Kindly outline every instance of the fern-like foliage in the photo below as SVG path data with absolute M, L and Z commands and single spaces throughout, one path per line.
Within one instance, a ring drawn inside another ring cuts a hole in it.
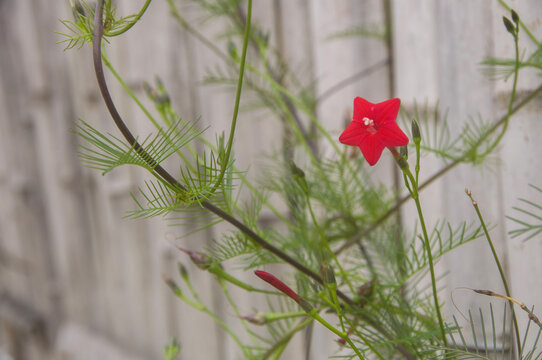
M 509 58 L 502 58 L 490 57 L 481 62 L 482 68 L 482 72 L 489 77 L 496 80 L 502 79 L 506 80 L 514 73 L 515 65 L 515 59 Z M 526 57 L 523 54 L 518 65 L 521 69 L 531 68 L 537 71 L 538 75 L 542 75 L 542 46 L 538 46 L 530 55 Z
M 170 186 L 159 181 L 145 181 L 146 189 L 140 188 L 138 190 L 139 195 L 145 200 L 144 204 L 141 200 L 138 200 L 138 196 L 134 194 L 131 194 L 132 198 L 137 205 L 137 209 L 128 211 L 127 218 L 146 218 L 163 215 L 167 214 L 184 205 L 183 204 L 177 195 L 181 190 L 177 191 L 173 191 Z
M 65 44 L 65 50 L 70 49 L 75 47 L 80 48 L 86 43 L 91 43 L 93 34 L 94 10 L 90 5 L 85 2 L 76 1 L 75 3 L 72 3 L 72 10 L 74 19 L 73 21 L 67 20 L 60 20 L 68 31 L 67 33 L 58 32 L 58 34 L 66 38 L 58 42 Z
M 542 231 L 542 209 L 541 200 L 535 201 L 523 198 L 519 199 L 523 206 L 521 207 L 513 207 L 512 209 L 516 211 L 517 215 L 513 216 L 507 216 L 507 218 L 516 223 L 519 227 L 509 232 L 512 238 L 523 237 L 523 241 L 529 240 L 539 235 Z M 536 191 L 537 191 L 539 196 L 542 195 L 542 189 L 534 185 L 530 184 L 529 186 Z
M 352 27 L 330 34 L 327 38 L 331 40 L 344 38 L 355 37 L 372 38 L 384 42 L 386 42 L 389 36 L 389 32 L 386 28 L 381 25 L 377 24 L 364 24 L 357 26 Z
M 484 236 L 481 226 L 474 225 L 474 223 L 469 224 L 465 222 L 459 225 L 454 228 L 450 223 L 443 221 L 439 221 L 430 233 L 429 238 L 433 259 L 436 260 L 457 247 Z M 428 266 L 428 260 L 423 247 L 423 240 L 420 238 L 410 240 L 406 247 L 407 249 L 405 258 L 407 273 L 411 276 L 424 269 Z
M 439 108 L 438 103 L 434 108 L 430 108 L 427 103 L 422 107 L 416 104 L 412 110 L 402 110 L 401 115 L 402 120 L 405 129 L 409 129 L 411 121 L 417 121 L 420 126 L 421 138 L 422 140 L 421 145 L 422 153 L 432 153 L 441 159 L 448 163 L 453 161 L 457 162 L 470 163 L 474 165 L 479 165 L 493 162 L 497 159 L 493 157 L 493 151 L 498 144 L 496 140 L 498 136 L 494 131 L 495 123 L 484 119 L 480 116 L 474 117 L 470 117 L 469 121 L 465 123 L 459 132 L 452 131 L 448 118 L 448 111 L 441 112 Z
M 140 166 L 152 172 L 154 168 L 180 149 L 196 136 L 193 125 L 179 121 L 168 129 L 159 131 L 154 137 L 150 135 L 140 143 L 146 155 L 136 149 L 125 141 L 111 134 L 105 134 L 97 130 L 89 124 L 81 120 L 76 126 L 75 133 L 85 140 L 87 144 L 81 144 L 80 156 L 82 160 L 88 167 L 100 170 L 104 175 L 119 166 L 128 164 Z M 177 125 L 181 125 L 180 129 Z
M 94 18 L 95 4 L 90 4 L 86 1 L 82 0 L 70 0 L 73 14 L 74 20 L 59 20 L 65 27 L 68 32 L 56 32 L 65 38 L 57 43 L 66 44 L 65 49 L 70 49 L 75 47 L 80 48 L 86 43 L 91 44 L 94 31 Z M 122 17 L 117 17 L 116 11 L 116 7 L 112 5 L 112 0 L 105 0 L 104 11 L 104 37 L 107 41 L 107 37 L 119 33 L 124 29 L 132 25 L 138 19 L 140 15 L 134 14 Z
M 492 304 L 490 302 L 488 311 L 479 308 L 477 320 L 469 310 L 468 314 L 467 325 L 461 328 L 456 317 L 453 324 L 449 324 L 450 347 L 432 347 L 424 353 L 424 359 L 458 359 L 472 359 L 505 360 L 516 358 L 523 360 L 533 360 L 542 358 L 542 351 L 538 350 L 542 329 L 534 325 L 531 320 L 521 334 L 521 351 L 513 347 L 513 327 L 509 309 L 507 305 L 503 306 L 502 320 L 497 318 Z

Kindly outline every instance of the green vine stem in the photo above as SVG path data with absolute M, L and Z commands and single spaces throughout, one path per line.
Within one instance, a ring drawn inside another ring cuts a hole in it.
M 505 273 L 502 266 L 490 235 L 478 205 L 477 201 L 475 201 L 470 190 L 466 189 L 465 188 L 465 192 L 471 200 L 473 206 L 479 219 L 485 235 L 491 250 L 492 254 L 497 266 L 507 296 L 510 298 L 512 297 L 511 293 L 506 277 Z M 513 303 L 510 299 L 509 302 L 515 330 L 516 340 L 519 357 L 521 359 L 522 348 L 522 344 L 520 340 L 519 328 L 516 315 L 514 310 Z
M 191 300 L 184 294 L 180 288 L 173 280 L 168 277 L 164 275 L 163 278 L 166 283 L 177 297 L 188 305 L 206 314 L 214 320 L 219 326 L 223 328 L 226 333 L 230 336 L 243 352 L 244 356 L 246 357 L 249 355 L 244 345 L 234 331 L 232 331 L 224 321 L 213 312 L 206 307 L 201 301 L 187 277 L 184 279 L 190 291 L 194 297 L 195 301 Z
M 242 89 L 246 58 L 248 44 L 250 32 L 252 9 L 252 0 L 248 0 L 246 21 L 242 55 L 240 61 L 239 77 L 238 80 L 233 114 L 228 142 L 226 152 L 221 165 L 221 171 L 216 182 L 211 191 L 212 194 L 221 184 L 228 166 L 234 139 L 235 132 L 238 115 Z
M 514 39 L 515 58 L 513 83 L 511 93 L 507 110 L 507 114 L 503 122 L 503 127 L 501 131 L 497 137 L 494 141 L 488 148 L 486 151 L 486 153 L 493 151 L 498 144 L 499 144 L 507 129 L 511 115 L 516 93 L 519 73 L 520 62 L 519 55 L 520 57 L 519 48 L 519 24 L 516 24 L 515 29 L 515 33 L 512 34 Z
M 422 229 L 424 246 L 427 255 L 430 273 L 433 299 L 443 342 L 445 347 L 447 346 L 447 342 L 446 333 L 439 303 L 433 259 L 429 238 L 419 197 L 418 184 L 410 169 L 407 161 L 399 153 L 395 148 L 388 148 L 392 153 L 400 168 L 405 176 L 405 183 L 412 197 L 415 202 L 419 220 Z M 420 146 L 420 142 L 415 139 L 416 148 Z M 418 157 L 420 153 L 417 151 Z M 419 163 L 419 159 L 417 159 L 417 163 Z M 408 182 L 410 182 L 410 187 L 408 183 Z
M 311 311 L 307 312 L 309 315 L 325 327 L 330 331 L 338 336 L 349 344 L 349 345 L 354 351 L 359 358 L 359 359 L 364 360 L 365 358 L 349 337 L 347 333 L 341 332 L 331 325 L 318 314 L 317 310 L 314 307 Z

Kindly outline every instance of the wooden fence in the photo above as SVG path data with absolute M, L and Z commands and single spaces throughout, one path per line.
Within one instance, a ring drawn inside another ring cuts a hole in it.
M 176 262 L 183 260 L 209 307 L 225 318 L 235 320 L 209 275 L 190 266 L 169 240 L 179 233 L 158 219 L 150 221 L 122 220 L 126 210 L 133 207 L 129 193 L 141 183 L 142 173 L 122 168 L 105 177 L 80 165 L 75 137 L 70 131 L 78 117 L 100 128 L 114 130 L 97 90 L 88 46 L 64 53 L 57 31 L 65 31 L 58 20 L 72 17 L 68 1 L 0 0 L 0 220 L 0 359 L 10 354 L 13 359 L 160 359 L 163 346 L 174 336 L 183 343 L 182 359 L 239 359 L 234 345 L 211 319 L 177 301 L 163 283 L 160 274 L 176 274 Z M 270 31 L 270 41 L 308 79 L 317 79 L 318 113 L 326 127 L 338 134 L 356 95 L 376 102 L 397 95 L 408 109 L 416 102 L 447 111 L 453 132 L 458 132 L 471 115 L 497 119 L 505 113 L 511 82 L 492 82 L 480 72 L 480 61 L 489 56 L 513 56 L 513 43 L 500 18 L 507 13 L 497 0 L 254 0 L 256 21 Z M 424 191 L 424 205 L 433 222 L 445 216 L 451 220 L 475 220 L 475 214 L 463 190 L 470 187 L 490 223 L 497 225 L 492 231 L 499 255 L 504 259 L 515 297 L 538 309 L 542 308 L 542 288 L 540 284 L 542 237 L 523 242 L 506 235 L 515 225 L 506 219 L 521 196 L 540 202 L 542 196 L 527 184 L 542 185 L 540 98 L 515 115 L 499 152 L 498 163 L 481 171 L 462 165 Z M 217 132 L 227 129 L 232 110 L 232 93 L 219 88 L 199 85 L 207 70 L 219 60 L 171 18 L 166 0 L 154 0 L 139 25 L 109 46 L 112 62 L 139 97 L 145 97 L 142 84 L 158 74 L 172 92 L 174 104 L 185 118 L 197 119 Z M 487 307 L 487 299 L 454 289 L 462 287 L 502 290 L 486 242 L 477 241 L 445 257 L 438 269 L 449 274 L 440 282 L 447 304 L 452 293 L 459 309 Z M 242 113 L 236 150 L 239 168 L 245 168 L 276 147 L 283 131 L 269 116 Z M 115 100 L 138 134 L 147 134 L 152 129 L 126 94 L 111 80 Z M 535 35 L 542 37 L 542 3 L 537 0 L 509 1 Z M 330 37 L 336 33 L 365 23 L 384 32 L 387 23 L 392 23 L 390 44 L 370 37 Z M 331 337 L 316 327 L 309 359 L 323 359 L 338 350 Z M 538 86 L 541 79 L 532 72 L 521 73 L 518 96 L 524 96 Z M 300 336 L 283 356 L 285 360 L 305 358 L 304 337 Z M 208 230 L 184 241 L 187 248 L 198 249 L 213 238 L 213 231 Z M 144 1 L 118 0 L 119 13 L 135 12 Z M 441 162 L 428 157 L 422 170 L 425 179 L 442 166 Z M 196 23 L 213 40 L 223 23 Z M 254 303 L 242 293 L 232 294 L 244 310 L 251 312 Z M 382 179 L 391 179 L 393 166 L 389 161 L 378 170 Z M 196 19 L 198 12 L 181 0 L 189 18 Z M 521 33 L 521 47 L 532 50 L 533 44 Z M 402 217 L 407 222 L 414 218 L 408 206 Z M 342 82 L 369 68 L 370 74 Z

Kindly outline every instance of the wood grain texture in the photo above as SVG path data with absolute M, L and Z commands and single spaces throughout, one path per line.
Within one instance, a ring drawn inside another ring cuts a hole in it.
M 180 240 L 176 238 L 193 227 L 172 228 L 159 219 L 148 221 L 122 220 L 125 211 L 135 207 L 128 194 L 149 177 L 136 169 L 116 169 L 106 177 L 82 167 L 76 155 L 78 139 L 68 131 L 79 117 L 105 131 L 116 133 L 97 91 L 88 45 L 78 51 L 63 52 L 54 30 L 63 31 L 57 19 L 71 17 L 68 1 L 0 0 L 0 151 L 5 155 L 0 163 L 0 270 L 0 296 L 6 293 L 44 325 L 44 339 L 0 318 L 0 346 L 23 359 L 53 360 L 56 346 L 67 354 L 66 359 L 86 359 L 72 350 L 75 343 L 81 344 L 80 352 L 99 346 L 107 354 L 126 354 L 144 359 L 160 359 L 162 347 L 174 336 L 183 343 L 183 359 L 232 360 L 241 356 L 233 341 L 209 318 L 175 299 L 160 278 L 163 272 L 178 280 L 177 261 L 185 265 L 204 302 L 236 330 L 242 327 L 211 276 L 195 267 L 172 243 L 194 250 L 202 249 L 230 227 L 223 225 Z M 406 108 L 412 108 L 415 101 L 448 110 L 453 133 L 458 133 L 469 116 L 498 117 L 504 113 L 511 82 L 491 82 L 480 73 L 478 64 L 485 56 L 512 56 L 512 42 L 501 23 L 502 8 L 492 1 L 336 0 L 255 0 L 255 23 L 269 31 L 270 44 L 281 52 L 304 87 L 313 84 L 316 95 L 325 95 L 315 111 L 325 126 L 337 135 L 350 115 L 354 96 L 362 96 L 376 103 L 394 95 L 401 97 Z M 482 173 L 464 165 L 424 192 L 421 198 L 431 223 L 445 216 L 454 222 L 475 220 L 474 212 L 462 189 L 471 188 L 489 223 L 499 225 L 491 232 L 509 273 L 514 295 L 529 306 L 542 307 L 542 293 L 539 283 L 541 237 L 523 243 L 506 235 L 515 225 L 504 219 L 521 197 L 536 199 L 539 195 L 526 185 L 530 183 L 541 187 L 540 143 L 535 137 L 542 132 L 539 119 L 541 98 L 515 116 L 499 155 L 501 162 Z M 222 61 L 173 21 L 164 0 L 154 0 L 141 22 L 125 35 L 111 41 L 109 56 L 119 73 L 147 107 L 153 109 L 143 90 L 143 82 L 153 83 L 155 74 L 162 79 L 178 112 L 188 120 L 200 119 L 200 127 L 213 126 L 206 134 L 211 139 L 224 130 L 227 136 L 233 108 L 233 92 L 222 87 L 201 85 L 207 74 Z M 241 112 L 235 147 L 238 167 L 253 176 L 265 165 L 265 155 L 279 149 L 285 137 L 282 125 L 267 111 Z M 461 286 L 502 291 L 486 242 L 481 239 L 440 262 L 439 269 L 450 274 L 441 282 L 443 299 L 449 304 L 451 290 Z M 306 356 L 308 334 L 298 334 L 283 358 L 320 360 L 339 351 L 334 339 L 320 326 L 313 328 L 310 354 Z M 153 129 L 112 76 L 107 77 L 121 114 L 140 137 L 148 135 Z M 385 3 L 391 4 L 392 48 L 374 38 L 332 37 L 339 32 L 363 24 L 383 31 L 386 27 Z M 179 5 L 195 26 L 226 52 L 226 44 L 216 38 L 227 24 L 221 21 L 201 21 L 201 12 L 184 0 Z M 534 34 L 541 36 L 542 8 L 538 0 L 511 1 Z M 264 299 L 232 289 L 232 296 L 243 312 L 266 306 Z M 488 299 L 459 291 L 453 298 L 461 309 L 487 307 Z M 389 158 L 375 171 L 378 179 L 392 184 L 394 164 Z M 520 96 L 540 83 L 538 78 L 527 73 L 520 78 Z M 119 13 L 135 12 L 143 1 L 118 0 Z M 422 179 L 438 169 L 440 162 L 430 157 L 423 165 Z M 339 88 L 334 86 L 379 62 L 383 65 Z M 402 221 L 412 221 L 412 207 L 402 213 Z M 322 141 L 320 155 L 330 155 L 330 146 Z M 533 49 L 526 36 L 520 34 L 521 46 Z M 300 121 L 309 129 L 311 121 L 300 113 Z M 240 275 L 248 282 L 255 281 L 250 274 Z M 178 164 L 166 164 L 175 172 Z M 525 325 L 527 317 L 520 315 L 520 322 Z M 278 273 L 291 271 L 277 266 Z

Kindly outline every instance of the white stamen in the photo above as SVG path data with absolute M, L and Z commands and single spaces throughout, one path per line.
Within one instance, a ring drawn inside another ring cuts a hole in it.
M 366 117 L 365 116 L 362 120 L 365 125 L 368 126 L 374 126 L 374 122 L 373 120 Z

